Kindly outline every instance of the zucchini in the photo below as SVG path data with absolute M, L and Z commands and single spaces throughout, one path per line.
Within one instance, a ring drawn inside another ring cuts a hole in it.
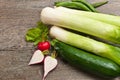
M 117 64 L 110 60 L 96 55 L 91 54 L 87 52 L 81 50 L 74 47 L 58 41 L 55 43 L 55 48 L 56 50 L 62 58 L 72 65 L 84 70 L 100 76 L 108 78 L 112 78 L 116 77 L 120 75 L 120 68 Z

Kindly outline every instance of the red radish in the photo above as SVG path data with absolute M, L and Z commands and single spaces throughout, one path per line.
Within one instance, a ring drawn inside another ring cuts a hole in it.
M 36 64 L 40 63 L 44 60 L 44 56 L 42 52 L 40 50 L 36 50 L 33 55 L 28 65 Z
M 48 73 L 54 69 L 57 65 L 58 64 L 57 59 L 54 58 L 50 56 L 47 56 L 44 61 L 44 73 L 43 80 L 44 80 Z
M 47 41 L 43 42 L 39 42 L 38 45 L 38 49 L 42 51 L 47 50 L 50 48 L 50 43 Z

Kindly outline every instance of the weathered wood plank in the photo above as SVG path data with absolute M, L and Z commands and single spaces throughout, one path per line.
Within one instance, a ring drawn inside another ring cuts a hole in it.
M 17 51 L 0 51 L 0 80 L 41 80 L 41 79 L 43 75 L 43 67 L 42 65 L 28 66 L 29 59 L 31 58 L 32 54 L 35 51 L 33 50 L 21 50 Z M 103 78 L 96 77 L 80 70 L 76 69 L 73 67 L 71 67 L 68 63 L 61 61 L 63 60 L 58 59 L 58 61 L 59 63 L 57 68 L 47 76 L 47 80 L 94 80 L 92 79 L 96 80 L 100 79 L 103 80 Z
M 1 43 L 0 48 L 0 50 L 10 50 L 15 48 L 16 49 L 20 49 L 20 48 L 24 49 L 26 46 L 26 48 L 31 47 L 33 46 L 28 45 L 28 42 L 27 44 L 24 37 L 25 35 L 27 30 L 32 27 L 35 27 L 36 23 L 36 22 L 40 20 L 39 15 L 39 11 L 34 10 L 20 9 L 13 9 L 11 10 L 7 9 L 4 9 L 0 10 L 0 17 L 1 15 L 0 20 L 0 45 Z

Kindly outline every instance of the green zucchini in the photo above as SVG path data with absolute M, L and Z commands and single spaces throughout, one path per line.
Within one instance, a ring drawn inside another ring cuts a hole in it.
M 55 48 L 56 50 L 62 58 L 72 65 L 84 70 L 100 76 L 108 78 L 112 78 L 116 77 L 120 75 L 120 68 L 117 64 L 110 60 L 93 54 L 91 54 L 82 50 L 78 49 L 74 47 L 58 41 L 55 43 Z

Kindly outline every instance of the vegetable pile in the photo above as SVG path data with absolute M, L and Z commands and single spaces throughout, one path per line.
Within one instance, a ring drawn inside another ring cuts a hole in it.
M 36 47 L 37 45 L 37 49 L 34 53 L 28 65 L 38 64 L 42 62 L 44 62 L 44 71 L 43 80 L 44 80 L 48 73 L 54 69 L 57 66 L 58 62 L 56 58 L 59 53 L 60 58 L 61 57 L 65 60 L 72 65 L 96 75 L 108 78 L 112 78 L 120 76 L 120 48 L 110 44 L 104 42 L 99 40 L 99 41 L 93 38 L 94 37 L 89 37 L 87 36 L 92 36 L 111 42 L 115 44 L 120 44 L 120 16 L 116 16 L 107 14 L 100 13 L 95 9 L 98 7 L 107 3 L 108 1 L 99 2 L 97 3 L 91 4 L 85 0 L 74 0 L 67 2 L 68 1 L 60 2 L 55 2 L 55 6 L 57 6 L 53 8 L 49 7 L 44 8 L 41 12 L 40 19 L 41 17 L 41 23 L 40 20 L 37 24 L 37 27 L 28 30 L 26 34 L 26 41 L 33 42 Z

